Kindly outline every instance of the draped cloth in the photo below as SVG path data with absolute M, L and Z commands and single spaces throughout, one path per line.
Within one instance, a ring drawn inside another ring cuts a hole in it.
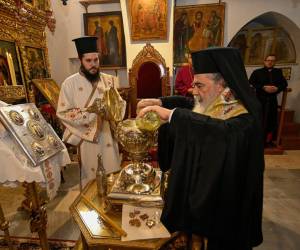
M 186 66 L 182 66 L 178 71 L 175 81 L 175 88 L 179 95 L 181 95 L 185 96 L 189 95 L 188 90 L 188 89 L 192 88 L 192 85 L 194 76 L 192 67 L 189 65 L 184 65 Z

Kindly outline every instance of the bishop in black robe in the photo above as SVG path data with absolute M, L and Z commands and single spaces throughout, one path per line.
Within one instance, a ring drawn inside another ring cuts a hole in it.
M 208 239 L 208 250 L 249 250 L 263 242 L 261 229 L 262 217 L 263 182 L 264 162 L 260 106 L 249 85 L 243 63 L 240 54 L 236 49 L 228 48 L 214 48 L 192 53 L 193 63 L 195 74 L 220 72 L 229 87 L 247 110 L 247 112 L 224 120 L 193 112 L 193 102 L 185 97 L 167 97 L 161 98 L 162 106 L 169 109 L 175 109 L 169 122 L 159 128 L 158 149 L 159 163 L 162 171 L 171 170 L 165 204 L 161 219 L 169 231 L 182 231 L 188 233 L 201 235 Z

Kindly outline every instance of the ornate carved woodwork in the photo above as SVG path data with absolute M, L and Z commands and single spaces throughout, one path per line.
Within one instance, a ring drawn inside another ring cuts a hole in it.
M 16 101 L 24 99 L 26 95 L 24 86 L 20 85 L 21 86 L 10 86 L 8 87 L 0 86 L 0 100 L 10 103 Z
M 130 103 L 131 101 L 130 114 L 133 118 L 136 114 L 136 107 L 138 100 L 137 90 L 138 86 L 137 84 L 139 71 L 142 65 L 149 62 L 154 63 L 158 67 L 160 71 L 161 91 L 161 96 L 166 96 L 170 95 L 171 90 L 170 86 L 169 69 L 166 65 L 165 59 L 161 55 L 149 42 L 143 48 L 138 54 L 134 60 L 133 59 L 132 67 L 129 71 L 129 83 L 131 88 L 130 93 Z M 152 96 L 154 99 L 160 96 Z
M 31 82 L 28 56 L 26 52 L 26 47 L 30 47 L 44 50 L 43 51 L 47 76 L 49 77 L 50 68 L 48 56 L 48 52 L 46 43 L 45 28 L 50 15 L 46 13 L 51 10 L 48 0 L 45 0 L 45 10 L 41 10 L 37 7 L 24 2 L 24 0 L 0 0 L 0 40 L 15 43 L 19 57 L 21 68 L 22 78 L 22 84 L 15 86 L 1 86 L 0 93 L 0 98 L 10 102 L 24 98 L 28 101 L 34 101 L 30 86 Z M 13 93 L 15 91 L 18 93 Z M 23 88 L 23 90 L 19 89 Z

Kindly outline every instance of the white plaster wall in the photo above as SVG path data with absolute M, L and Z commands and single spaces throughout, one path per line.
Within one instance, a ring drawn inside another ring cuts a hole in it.
M 51 72 L 52 78 L 60 85 L 66 77 L 78 71 L 79 65 L 79 61 L 75 59 L 78 57 L 74 43 L 71 39 L 77 38 L 84 35 L 84 30 L 83 13 L 85 13 L 85 8 L 80 4 L 78 0 L 69 0 L 67 5 L 65 7 L 60 0 L 51 0 L 51 6 L 53 10 L 56 21 L 56 28 L 54 33 L 51 33 L 47 28 L 47 39 Z M 88 9 L 89 13 L 98 12 L 117 11 L 121 11 L 120 4 L 104 4 L 100 5 L 91 5 Z M 123 85 L 127 84 L 127 76 L 126 70 L 121 70 L 117 73 L 122 79 Z M 105 73 L 114 74 L 116 73 L 113 71 L 109 70 Z
M 67 6 L 63 6 L 61 0 L 51 0 L 52 8 L 54 11 L 57 23 L 55 33 L 47 32 L 47 38 L 49 51 L 52 79 L 53 77 L 59 84 L 69 75 L 75 72 L 79 66 L 74 60 L 77 56 L 74 44 L 71 40 L 84 34 L 83 19 L 82 15 L 85 11 L 84 7 L 79 4 L 78 0 L 68 0 Z M 281 14 L 289 18 L 299 30 L 300 24 L 300 0 L 250 0 L 226 0 L 225 17 L 224 44 L 225 47 L 237 32 L 247 23 L 256 17 L 266 12 L 273 11 Z M 131 67 L 132 61 L 145 44 L 146 41 L 134 42 L 130 41 L 129 21 L 127 11 L 126 0 L 120 0 L 120 4 L 109 4 L 93 5 L 89 6 L 89 12 L 122 11 L 126 46 L 127 62 L 127 69 Z M 173 14 L 174 0 L 168 0 L 168 35 L 166 41 L 151 41 L 152 45 L 158 50 L 165 59 L 167 65 L 170 69 L 170 73 L 172 76 L 173 52 Z M 294 91 L 289 95 L 287 106 L 292 109 L 296 110 L 296 119 L 300 123 L 300 70 L 298 65 L 292 65 L 292 79 L 288 84 Z M 188 5 L 214 3 L 219 2 L 215 0 L 177 0 L 177 5 Z M 289 32 L 296 46 L 298 56 L 296 61 L 299 62 L 300 50 L 300 35 L 293 27 Z M 128 86 L 128 81 L 127 70 L 120 70 L 118 72 L 121 86 Z M 254 68 L 248 68 L 247 70 L 250 74 Z M 107 72 L 114 74 L 114 71 Z

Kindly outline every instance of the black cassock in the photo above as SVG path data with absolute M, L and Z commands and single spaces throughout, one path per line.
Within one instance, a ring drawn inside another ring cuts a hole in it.
M 251 75 L 249 81 L 251 85 L 253 85 L 256 90 L 257 97 L 262 105 L 263 115 L 263 125 L 265 133 L 265 137 L 270 133 L 272 133 L 274 138 L 276 134 L 278 123 L 277 110 L 278 108 L 277 95 L 287 87 L 287 82 L 282 73 L 282 69 L 273 68 L 269 71 L 266 67 L 259 69 L 255 70 Z M 263 90 L 263 87 L 267 85 L 272 85 L 277 87 L 278 91 L 274 93 L 268 93 Z
M 158 148 L 159 163 L 162 171 L 171 170 L 165 204 L 161 220 L 170 232 L 181 231 L 198 234 L 208 238 L 208 250 L 248 250 L 262 242 L 261 220 L 262 216 L 263 180 L 264 163 L 262 138 L 256 128 L 254 118 L 249 114 L 243 114 L 227 120 L 214 119 L 191 111 L 192 103 L 183 97 L 166 97 L 161 99 L 165 108 L 184 107 L 175 109 L 170 123 L 165 124 L 159 129 Z

